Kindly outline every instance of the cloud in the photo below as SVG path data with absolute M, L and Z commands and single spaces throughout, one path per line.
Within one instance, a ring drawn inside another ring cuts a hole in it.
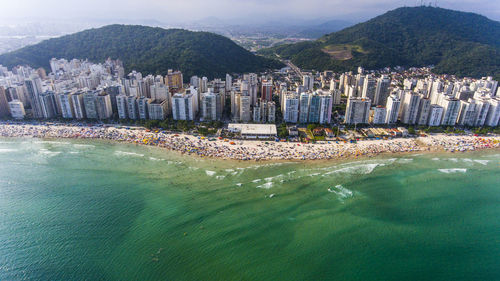
M 420 0 L 349 0 L 247 0 L 165 0 L 74 0 L 0 0 L 0 7 L 2 14 L 20 18 L 81 18 L 98 19 L 109 18 L 153 19 L 165 22 L 198 19 L 209 17 L 216 17 L 222 19 L 252 18 L 257 21 L 271 21 L 275 18 L 284 19 L 288 17 L 295 18 L 311 19 L 315 18 L 366 19 L 381 14 L 388 10 L 403 6 L 414 6 L 420 3 Z M 441 0 L 437 2 L 440 7 L 480 13 L 496 20 L 500 20 L 500 1 L 482 0 L 469 0 L 449 1 Z M 427 4 L 436 0 L 423 0 Z

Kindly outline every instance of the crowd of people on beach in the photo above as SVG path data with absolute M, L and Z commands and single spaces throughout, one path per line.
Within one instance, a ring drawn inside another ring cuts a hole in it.
M 226 140 L 210 139 L 192 135 L 171 133 L 147 130 L 143 128 L 130 128 L 95 126 L 73 125 L 19 124 L 0 124 L 0 136 L 5 137 L 58 138 L 87 139 L 102 139 L 146 145 L 157 146 L 185 154 L 226 159 L 241 160 L 311 160 L 343 158 L 343 157 L 374 156 L 381 153 L 391 153 L 414 152 L 434 150 L 444 150 L 452 152 L 500 147 L 500 138 L 490 137 L 433 135 L 427 137 L 411 138 L 402 138 L 386 140 L 366 140 L 355 143 L 345 142 L 326 142 L 310 144 L 291 142 L 274 142 L 242 140 L 230 143 Z

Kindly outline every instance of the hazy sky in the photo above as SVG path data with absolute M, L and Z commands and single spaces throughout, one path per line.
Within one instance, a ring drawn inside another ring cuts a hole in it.
M 175 21 L 188 21 L 211 17 L 234 20 L 238 18 L 262 21 L 282 20 L 287 18 L 296 19 L 314 19 L 312 18 L 358 20 L 371 18 L 388 10 L 403 6 L 414 6 L 421 2 L 417 0 L 174 0 L 35 0 L 0 0 L 0 8 L 3 17 L 21 18 L 52 19 L 62 18 L 67 19 L 75 18 L 84 19 L 152 19 L 167 23 Z M 500 20 L 500 0 L 470 0 L 444 1 L 437 1 L 438 6 L 446 8 L 479 13 L 487 16 L 492 19 Z M 423 2 L 427 4 L 432 0 L 428 0 Z

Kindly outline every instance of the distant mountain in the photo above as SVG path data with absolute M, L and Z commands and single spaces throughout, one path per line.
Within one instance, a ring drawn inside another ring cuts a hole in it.
M 318 25 L 311 26 L 301 31 L 296 34 L 297 37 L 316 39 L 321 37 L 327 34 L 341 30 L 352 25 L 353 23 L 348 21 L 338 20 L 331 20 Z
M 293 63 L 303 68 L 321 70 L 329 69 L 337 71 L 353 70 L 360 65 L 370 69 L 376 69 L 388 66 L 422 66 L 435 65 L 434 72 L 455 74 L 461 76 L 474 76 L 495 75 L 500 76 L 500 22 L 491 20 L 481 15 L 450 10 L 439 8 L 422 6 L 399 8 L 372 19 L 337 32 L 326 35 L 313 42 L 305 42 L 294 44 L 283 45 L 269 49 L 262 50 L 261 54 L 273 57 L 277 54 L 283 58 L 291 59 Z
M 181 70 L 187 79 L 193 75 L 202 75 L 210 77 L 221 77 L 227 73 L 255 72 L 282 66 L 277 61 L 254 55 L 236 44 L 228 38 L 208 32 L 194 32 L 178 29 L 165 29 L 134 25 L 111 25 L 100 28 L 91 29 L 57 38 L 47 40 L 35 45 L 29 46 L 0 56 L 0 64 L 10 67 L 22 64 L 26 64 L 35 67 L 44 67 L 49 69 L 49 59 L 54 58 L 73 58 L 88 59 L 95 62 L 103 61 L 108 58 L 119 59 L 123 61 L 127 71 L 136 70 L 146 74 L 166 74 L 169 68 Z

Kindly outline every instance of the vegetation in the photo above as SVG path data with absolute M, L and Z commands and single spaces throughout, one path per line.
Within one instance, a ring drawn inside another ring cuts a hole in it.
M 286 139 L 289 135 L 289 133 L 287 127 L 285 123 L 283 123 L 279 125 L 277 129 L 278 137 L 282 139 Z
M 96 29 L 91 29 L 61 37 L 47 40 L 35 45 L 26 47 L 16 51 L 0 55 L 0 64 L 10 67 L 27 64 L 34 67 L 43 67 L 50 69 L 49 62 L 50 58 L 83 59 L 88 59 L 95 62 L 100 62 L 109 58 L 122 60 L 127 71 L 135 70 L 149 74 L 166 74 L 169 69 L 177 69 L 183 71 L 185 80 L 194 75 L 202 75 L 210 78 L 221 77 L 227 73 L 257 72 L 270 68 L 276 68 L 281 66 L 280 62 L 255 55 L 241 47 L 226 37 L 206 32 L 194 32 L 178 29 L 165 29 L 142 26 L 122 25 L 110 25 Z
M 308 69 L 342 71 L 354 70 L 358 65 L 370 69 L 377 69 L 389 66 L 424 66 L 435 65 L 434 72 L 477 77 L 491 75 L 500 78 L 500 22 L 494 21 L 480 15 L 438 8 L 421 6 L 423 7 L 399 8 L 365 22 L 322 37 L 316 41 L 284 45 L 260 51 L 262 55 L 271 56 L 276 54 L 285 59 L 291 59 L 293 63 L 302 68 Z

